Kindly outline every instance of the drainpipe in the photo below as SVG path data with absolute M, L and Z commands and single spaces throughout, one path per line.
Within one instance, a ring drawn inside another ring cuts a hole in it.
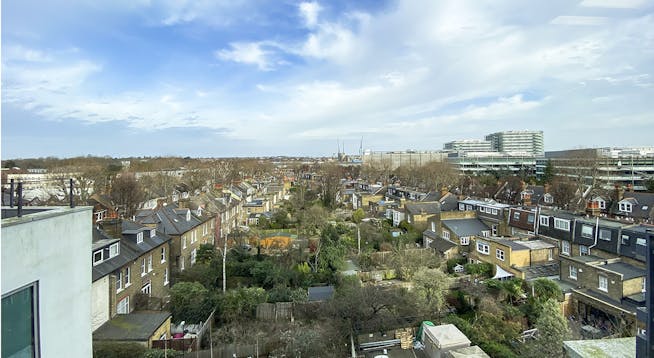
M 13 208 L 14 204 L 14 179 L 11 179 L 10 181 L 10 185 L 9 202 L 10 208 Z
M 535 225 L 534 231 L 536 236 L 538 236 L 540 217 L 539 219 L 540 213 L 540 206 L 537 206 L 536 209 L 535 217 L 534 221 L 535 219 L 534 227 Z
M 595 231 L 594 240 L 594 244 L 589 247 L 588 249 L 588 253 L 590 256 L 591 252 L 591 249 L 597 245 L 598 236 L 599 230 L 599 217 L 597 217 L 596 220 Z
M 18 199 L 17 197 L 18 202 L 17 213 L 17 217 L 22 217 L 23 205 L 23 193 L 22 182 L 20 182 L 19 181 L 17 190 L 18 192 Z

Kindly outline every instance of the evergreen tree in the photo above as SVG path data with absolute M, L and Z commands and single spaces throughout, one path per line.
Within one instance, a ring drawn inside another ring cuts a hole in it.
M 535 326 L 538 330 L 536 338 L 533 340 L 525 342 L 522 352 L 522 356 L 527 357 L 564 357 L 563 345 L 563 341 L 569 337 L 570 333 L 567 321 L 562 314 L 558 302 L 552 298 L 543 303 L 542 310 L 536 322 Z

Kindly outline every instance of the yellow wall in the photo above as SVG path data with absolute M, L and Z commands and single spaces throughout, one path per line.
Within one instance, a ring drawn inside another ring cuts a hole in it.
M 166 321 L 158 328 L 150 338 L 148 341 L 148 347 L 152 348 L 152 342 L 153 340 L 157 340 L 165 333 L 167 338 L 170 339 L 171 337 L 171 317 L 168 317 Z

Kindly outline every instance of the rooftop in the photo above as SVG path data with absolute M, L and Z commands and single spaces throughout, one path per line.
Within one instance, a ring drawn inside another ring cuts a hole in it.
M 71 208 L 67 206 L 52 206 L 46 207 L 30 206 L 28 207 L 22 206 L 22 216 L 18 217 L 18 207 L 2 207 L 1 213 L 2 221 L 2 226 L 7 226 L 27 223 L 28 222 L 36 221 L 83 211 L 91 211 L 93 207 L 87 206 L 78 206 Z
M 569 357 L 590 358 L 621 358 L 636 357 L 636 337 L 628 337 L 626 338 L 603 339 L 591 340 L 565 341 L 563 342 L 564 348 Z
M 141 311 L 123 315 L 124 314 L 120 314 L 104 324 L 93 333 L 93 340 L 104 341 L 147 341 L 161 325 L 165 323 L 168 318 L 171 317 L 171 313 L 163 311 Z

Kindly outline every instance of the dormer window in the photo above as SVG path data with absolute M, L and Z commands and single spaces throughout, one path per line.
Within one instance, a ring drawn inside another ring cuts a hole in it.
M 93 265 L 96 265 L 103 262 L 103 250 L 98 250 L 93 253 Z
M 620 203 L 619 204 L 619 211 L 624 212 L 632 212 L 632 204 L 627 202 L 622 202 Z
M 139 244 L 143 242 L 143 232 L 139 232 L 138 234 L 137 232 L 137 244 Z
M 190 210 L 187 210 L 186 217 L 186 221 L 190 221 L 191 219 L 191 214 Z
M 112 244 L 109 248 L 109 258 L 112 258 L 119 255 L 120 251 L 120 243 L 114 243 L 116 244 Z
M 600 209 L 606 209 L 606 202 L 604 200 L 600 199 L 596 199 L 595 201 L 597 202 Z
M 543 198 L 545 203 L 552 204 L 553 202 L 553 196 L 551 194 L 547 193 L 546 193 Z
M 154 229 L 150 230 L 150 238 L 151 238 L 155 237 L 156 233 L 156 231 L 157 230 Z

